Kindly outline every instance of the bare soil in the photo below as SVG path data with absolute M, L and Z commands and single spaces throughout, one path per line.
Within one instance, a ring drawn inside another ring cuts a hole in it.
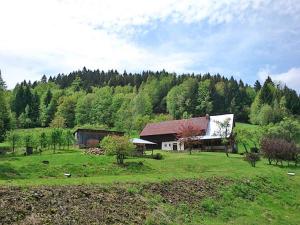
M 80 224 L 143 224 L 148 216 L 152 213 L 153 207 L 149 207 L 150 196 L 160 195 L 163 203 L 175 205 L 181 203 L 198 203 L 202 198 L 217 196 L 220 186 L 228 185 L 231 181 L 220 178 L 214 178 L 203 180 L 177 180 L 169 182 L 146 184 L 132 184 L 108 186 L 55 186 L 51 187 L 43 186 L 26 188 L 12 187 L 0 187 L 0 224 L 6 225 L 13 224 Z

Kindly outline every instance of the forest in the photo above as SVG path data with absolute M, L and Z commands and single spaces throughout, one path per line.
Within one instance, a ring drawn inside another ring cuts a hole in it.
M 163 70 L 155 72 L 147 71 L 132 74 L 125 71 L 120 73 L 114 69 L 106 72 L 98 70 L 90 70 L 85 68 L 81 70 L 72 72 L 68 74 L 47 77 L 43 75 L 40 81 L 23 81 L 17 84 L 12 90 L 8 90 L 0 72 L 0 141 L 4 139 L 7 131 L 12 129 L 21 128 L 50 127 L 98 127 L 123 131 L 129 134 L 140 132 L 148 122 L 194 117 L 209 114 L 213 115 L 227 113 L 234 113 L 236 121 L 262 125 L 267 125 L 271 123 L 277 123 L 288 117 L 300 117 L 300 97 L 296 91 L 275 82 L 269 76 L 262 84 L 257 80 L 253 86 L 245 83 L 241 80 L 237 80 L 232 77 L 228 78 L 217 74 L 181 74 L 169 73 Z

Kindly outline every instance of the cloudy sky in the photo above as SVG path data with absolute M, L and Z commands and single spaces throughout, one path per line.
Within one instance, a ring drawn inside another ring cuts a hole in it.
M 0 0 L 0 67 L 3 77 L 11 89 L 17 82 L 25 79 L 36 80 L 41 78 L 42 74 L 49 76 L 61 73 L 67 73 L 85 67 L 92 69 L 117 69 L 122 72 L 139 72 L 143 70 L 158 70 L 165 69 L 171 72 L 219 73 L 228 76 L 232 75 L 237 79 L 241 78 L 252 85 L 256 79 L 262 80 L 268 75 L 300 92 L 300 0 L 158 0 L 25 0 Z

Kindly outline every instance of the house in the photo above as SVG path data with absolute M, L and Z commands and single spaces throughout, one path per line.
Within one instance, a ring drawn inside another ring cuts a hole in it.
M 97 144 L 106 136 L 111 135 L 116 135 L 123 136 L 124 134 L 124 132 L 114 131 L 110 131 L 102 129 L 92 129 L 78 128 L 74 133 L 77 145 L 81 148 L 92 147 Z
M 193 137 L 198 140 L 198 144 L 194 147 L 204 150 L 220 150 L 224 148 L 221 140 L 225 137 L 224 133 L 226 133 L 226 138 L 232 140 L 232 131 L 235 124 L 234 121 L 234 114 L 226 114 L 224 115 L 211 116 L 207 115 L 203 117 L 197 117 L 188 119 L 178 120 L 174 120 L 147 124 L 146 126 L 140 134 L 140 136 L 142 139 L 157 143 L 157 147 L 163 150 L 185 150 L 184 141 L 180 140 L 180 135 L 182 127 L 186 124 L 190 124 L 203 134 Z M 228 121 L 228 126 L 225 132 L 220 128 L 219 124 L 225 122 L 223 121 Z M 232 148 L 234 143 L 230 142 Z

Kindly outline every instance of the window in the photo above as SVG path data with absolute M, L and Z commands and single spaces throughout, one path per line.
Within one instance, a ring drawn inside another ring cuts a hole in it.
M 169 144 L 169 147 L 171 147 L 171 144 Z
M 167 147 L 167 144 L 164 144 L 164 147 Z

